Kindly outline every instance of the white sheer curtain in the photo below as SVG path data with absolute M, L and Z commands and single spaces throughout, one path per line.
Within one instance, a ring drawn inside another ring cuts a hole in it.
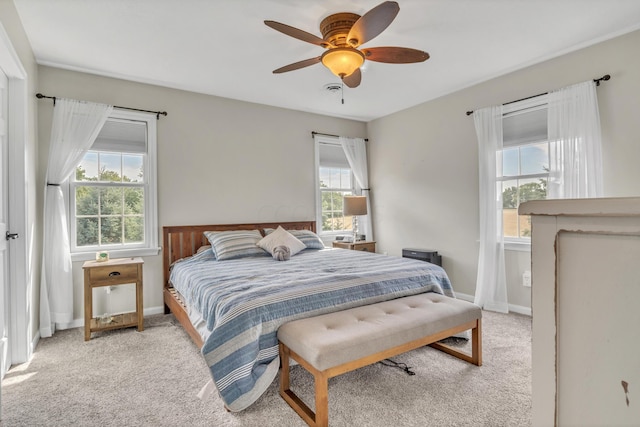
M 367 240 L 374 240 L 372 225 L 372 215 L 370 197 L 370 193 L 368 177 L 366 144 L 364 138 L 354 138 L 340 137 L 339 139 L 355 178 L 358 186 L 361 190 L 363 196 L 366 196 L 367 208 L 367 215 L 359 218 L 359 226 L 365 235 Z
M 501 105 L 477 110 L 473 113 L 478 142 L 479 166 L 479 191 L 480 243 L 477 279 L 474 303 L 485 309 L 507 313 L 508 308 L 504 252 L 504 243 L 502 225 L 502 199 L 501 182 L 497 181 L 496 176 L 502 176 L 503 125 L 502 127 L 503 108 Z
M 603 193 L 602 162 L 601 133 L 595 81 L 589 81 L 550 92 L 548 100 L 548 134 L 550 145 L 550 169 L 547 198 L 553 199 L 564 198 L 579 198 L 602 197 Z
M 65 204 L 61 184 L 69 177 L 93 143 L 106 120 L 113 110 L 112 106 L 65 99 L 57 99 L 54 109 L 45 188 L 43 250 L 41 280 L 40 309 L 40 333 L 42 337 L 50 337 L 55 331 L 55 324 L 69 324 L 73 319 L 73 296 L 72 269 Z

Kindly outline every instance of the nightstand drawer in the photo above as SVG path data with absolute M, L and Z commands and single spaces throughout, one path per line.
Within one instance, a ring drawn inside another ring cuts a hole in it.
M 376 241 L 358 241 L 354 243 L 353 242 L 333 241 L 332 245 L 334 248 L 351 249 L 349 250 L 365 251 L 375 253 L 376 251 Z
M 353 250 L 364 251 L 371 252 L 375 252 L 375 244 L 376 243 L 372 242 L 370 243 L 366 243 L 358 244 L 354 245 Z
M 137 282 L 138 274 L 138 264 L 131 264 L 129 265 L 115 265 L 100 267 L 94 267 L 89 270 L 89 276 L 93 286 L 102 286 L 110 284 L 112 282 L 124 283 L 126 281 L 133 283 Z

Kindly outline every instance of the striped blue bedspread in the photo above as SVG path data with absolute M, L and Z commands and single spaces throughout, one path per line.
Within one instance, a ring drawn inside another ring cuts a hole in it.
M 337 249 L 313 250 L 307 249 L 285 261 L 277 261 L 269 256 L 220 261 L 216 261 L 210 250 L 173 265 L 170 281 L 192 309 L 196 309 L 205 321 L 209 333 L 201 350 L 220 396 L 230 411 L 240 411 L 248 407 L 260 397 L 276 377 L 279 365 L 277 331 L 279 326 L 292 320 L 425 292 L 435 292 L 454 297 L 450 281 L 442 268 L 425 262 L 358 251 Z

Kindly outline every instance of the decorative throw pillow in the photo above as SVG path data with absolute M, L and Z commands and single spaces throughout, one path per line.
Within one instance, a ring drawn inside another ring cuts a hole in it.
M 212 232 L 206 231 L 204 234 L 212 245 L 212 249 L 219 261 L 248 257 L 265 256 L 266 254 L 257 244 L 262 238 L 259 230 L 235 230 L 233 231 Z
M 275 231 L 261 239 L 257 244 L 261 248 L 274 255 L 273 250 L 278 246 L 287 246 L 290 250 L 290 256 L 294 256 L 299 252 L 306 249 L 306 245 L 282 227 L 278 227 Z
M 281 246 L 276 246 L 273 250 L 273 258 L 278 261 L 285 261 L 290 259 L 291 253 L 291 252 L 288 246 L 280 245 Z
M 309 230 L 286 230 L 290 233 L 304 243 L 307 249 L 324 249 L 325 245 L 317 234 Z M 266 235 L 273 233 L 274 229 L 266 228 L 264 231 Z

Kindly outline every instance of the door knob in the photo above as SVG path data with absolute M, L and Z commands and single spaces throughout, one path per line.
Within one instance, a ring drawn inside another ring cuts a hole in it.
M 11 233 L 8 231 L 6 231 L 6 236 L 5 234 L 6 240 L 11 240 L 16 239 L 20 236 L 19 235 L 18 233 Z

